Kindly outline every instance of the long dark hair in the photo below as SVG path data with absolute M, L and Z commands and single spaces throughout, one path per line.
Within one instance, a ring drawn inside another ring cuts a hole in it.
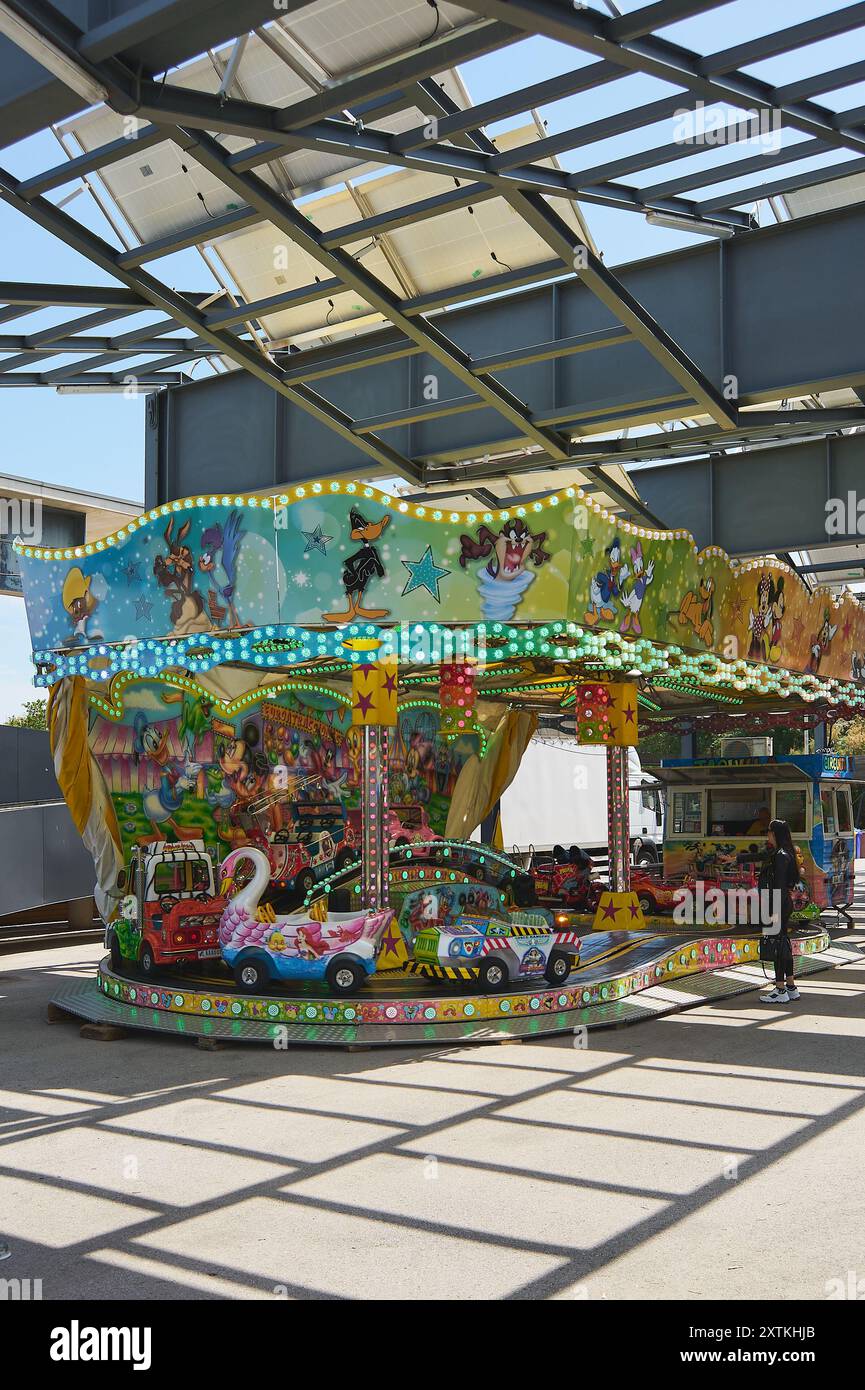
M 792 839 L 788 823 L 781 819 L 772 819 L 768 827 L 774 837 L 777 849 L 787 851 L 795 865 L 796 859 L 795 849 Z

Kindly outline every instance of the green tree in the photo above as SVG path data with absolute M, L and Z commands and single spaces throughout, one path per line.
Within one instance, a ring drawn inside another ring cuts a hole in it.
M 832 742 L 832 748 L 834 752 L 847 755 L 860 755 L 865 754 L 865 719 L 857 718 L 851 721 L 839 721 L 834 727 Z
M 15 727 L 42 730 L 47 729 L 47 721 L 46 717 L 47 701 L 43 699 L 34 699 L 25 702 L 21 713 L 9 717 L 6 721 L 7 725 Z

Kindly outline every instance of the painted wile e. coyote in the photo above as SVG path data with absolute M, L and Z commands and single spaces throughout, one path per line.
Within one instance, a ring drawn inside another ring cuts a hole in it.
M 156 556 L 153 567 L 154 576 L 171 602 L 170 615 L 173 636 L 181 636 L 221 628 L 228 616 L 228 627 L 238 627 L 240 622 L 234 602 L 236 585 L 238 553 L 243 532 L 242 518 L 239 512 L 232 510 L 224 526 L 217 524 L 206 529 L 201 538 L 202 551 L 198 563 L 198 570 L 210 579 L 214 586 L 208 589 L 207 602 L 199 589 L 194 586 L 195 564 L 191 548 L 185 543 L 192 522 L 184 521 L 174 538 L 175 517 L 170 518 L 163 534 L 168 554 Z

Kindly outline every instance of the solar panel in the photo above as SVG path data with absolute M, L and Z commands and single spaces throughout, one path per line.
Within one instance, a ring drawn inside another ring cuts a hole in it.
M 848 206 L 865 200 L 865 175 L 860 174 L 838 179 L 785 193 L 784 197 L 792 215 L 797 218 Z
M 516 269 L 548 259 L 550 250 L 501 198 L 495 198 L 387 233 L 383 241 L 392 250 L 403 273 L 402 282 L 380 245 L 372 245 L 368 236 L 347 247 L 354 255 L 363 250 L 363 265 L 401 298 L 502 273 L 503 268 Z M 317 263 L 268 223 L 219 240 L 219 254 L 245 299 L 253 300 L 277 294 L 289 287 L 313 284 L 316 275 L 327 278 Z M 354 291 L 332 296 L 333 308 L 325 300 L 276 313 L 261 321 L 270 338 L 281 343 L 306 337 L 320 329 L 331 333 L 348 324 L 353 331 L 380 320 Z M 401 170 L 363 181 L 359 189 L 372 215 L 419 202 L 454 185 L 439 176 L 413 170 Z M 321 231 L 330 231 L 351 223 L 361 215 L 350 191 L 344 188 L 304 202 L 303 211 Z M 501 149 L 538 139 L 534 124 L 509 132 L 497 140 Z M 579 226 L 577 214 L 565 203 L 558 211 L 576 231 Z

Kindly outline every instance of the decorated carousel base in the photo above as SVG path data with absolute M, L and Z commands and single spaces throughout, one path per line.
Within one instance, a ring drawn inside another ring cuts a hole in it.
M 266 1043 L 276 1047 L 300 1044 L 345 1046 L 448 1042 L 490 1042 L 634 1022 L 758 988 L 765 977 L 758 960 L 758 939 L 755 935 L 709 936 L 658 935 L 650 932 L 596 933 L 584 944 L 581 962 L 564 986 L 513 985 L 506 993 L 467 993 L 467 985 L 448 986 L 399 971 L 378 974 L 354 997 L 336 999 L 311 985 L 303 994 L 280 992 L 255 997 L 239 992 L 220 965 L 206 964 L 150 979 L 112 972 L 107 957 L 99 965 L 95 980 L 66 987 L 51 1001 L 62 1010 L 89 1021 L 174 1035 Z M 829 934 L 819 926 L 799 931 L 791 937 L 798 975 L 861 959 L 860 952 L 830 944 Z

